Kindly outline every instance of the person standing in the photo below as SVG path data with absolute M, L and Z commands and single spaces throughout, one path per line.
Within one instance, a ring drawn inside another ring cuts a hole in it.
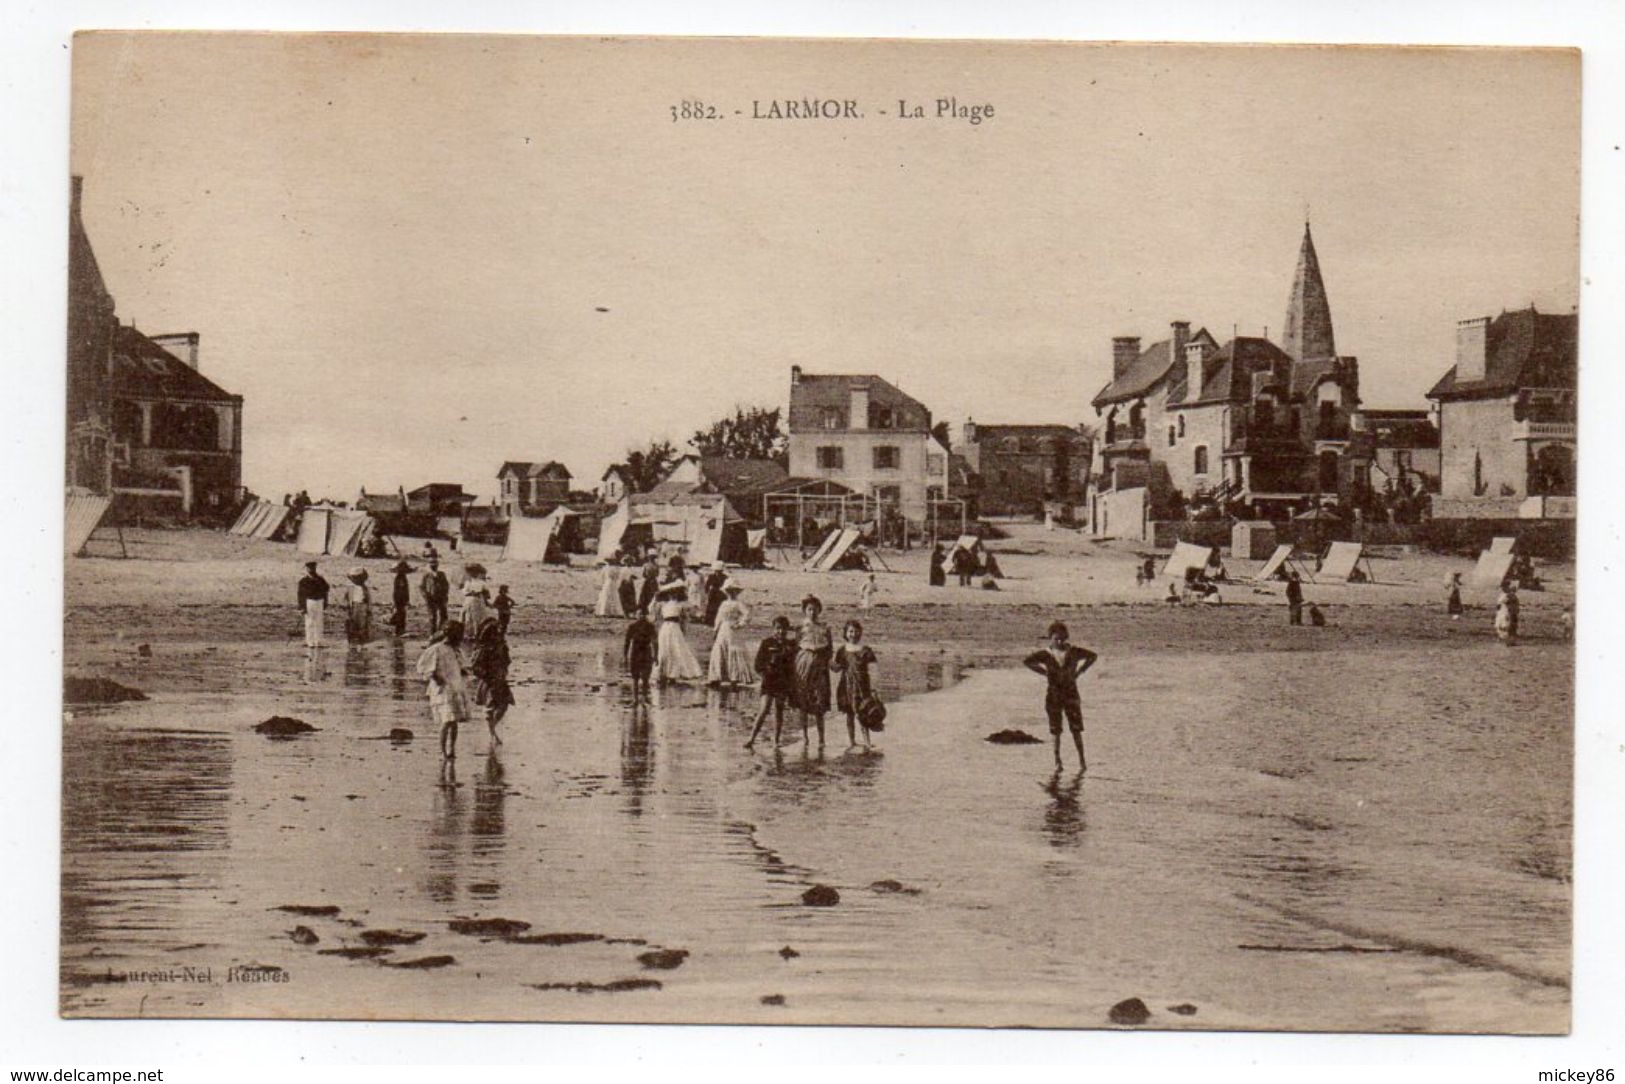
M 798 638 L 798 650 L 795 662 L 795 699 L 802 718 L 803 738 L 809 740 L 808 727 L 809 718 L 816 722 L 820 748 L 825 744 L 824 719 L 831 705 L 830 682 L 830 664 L 833 648 L 831 629 L 821 620 L 822 602 L 816 597 L 810 595 L 803 599 L 802 608 L 804 619 Z
M 329 592 L 329 584 L 317 571 L 317 562 L 312 561 L 305 564 L 306 572 L 299 582 L 297 592 L 298 607 L 304 616 L 305 647 L 313 650 L 322 647 L 324 627 L 324 611 Z
M 649 701 L 650 676 L 653 670 L 658 652 L 656 628 L 645 612 L 640 611 L 635 613 L 625 632 L 623 647 L 623 663 L 631 678 L 634 704 Z
M 618 590 L 620 604 L 624 616 L 630 618 L 637 616 L 639 612 L 637 573 L 629 560 L 623 569 L 619 579 Z
M 855 619 L 847 621 L 843 629 L 843 643 L 835 650 L 831 663 L 832 669 L 840 675 L 837 682 L 836 707 L 845 715 L 849 738 L 849 749 L 858 747 L 857 734 L 858 726 L 862 728 L 863 746 L 869 747 L 871 743 L 869 727 L 862 724 L 860 715 L 863 707 L 873 696 L 872 669 L 876 661 L 875 652 L 867 645 L 862 643 L 863 629 L 862 623 Z
M 718 612 L 726 600 L 726 589 L 731 580 L 726 570 L 718 567 L 705 578 L 705 624 L 715 627 Z
M 871 571 L 866 576 L 859 589 L 858 605 L 860 610 L 867 610 L 873 607 L 878 588 L 875 573 Z
M 392 609 L 391 622 L 394 635 L 399 638 L 405 635 L 410 596 L 410 589 L 408 575 L 412 570 L 411 566 L 403 559 L 393 568 L 394 576 L 392 588 Z
M 1300 578 L 1296 570 L 1287 570 L 1286 598 L 1289 610 L 1289 624 L 1293 626 L 1301 626 L 1303 611 L 1303 591 Z
M 940 543 L 935 543 L 932 548 L 929 560 L 928 573 L 928 584 L 932 587 L 944 586 L 946 581 L 946 572 L 944 566 L 944 551 Z
M 753 674 L 750 656 L 741 641 L 739 631 L 749 620 L 749 609 L 737 599 L 742 589 L 740 585 L 729 580 L 719 593 L 725 594 L 726 598 L 716 609 L 714 619 L 715 636 L 710 653 L 707 680 L 708 684 L 737 686 L 751 683 Z
M 496 613 L 500 630 L 504 638 L 507 636 L 515 603 L 507 585 L 502 584 L 497 587 L 497 594 L 492 603 L 492 608 Z
M 1086 771 L 1080 694 L 1077 688 L 1077 679 L 1098 660 L 1098 655 L 1090 650 L 1070 644 L 1068 627 L 1062 622 L 1055 621 L 1047 629 L 1048 645 L 1025 658 L 1024 665 L 1047 679 L 1045 709 L 1053 741 L 1055 762 L 1058 768 L 1062 765 L 1061 740 L 1063 720 L 1071 731 L 1080 761 L 1080 773 Z
M 1498 598 L 1494 624 L 1496 634 L 1506 646 L 1514 646 L 1517 641 L 1519 604 L 1516 581 L 1509 580 L 1504 582 Z
M 976 559 L 969 550 L 961 546 L 956 545 L 951 556 L 951 561 L 961 587 L 970 587 L 976 569 Z
M 594 609 L 595 616 L 602 617 L 614 616 L 614 609 L 619 603 L 618 593 L 620 569 L 613 561 L 605 562 L 602 572 L 600 587 Z
M 1454 620 L 1460 620 L 1464 610 L 1461 594 L 1462 582 L 1460 572 L 1452 572 L 1447 582 L 1446 604 L 1447 614 Z
M 370 641 L 371 623 L 370 589 L 367 585 L 368 575 L 366 568 L 358 567 L 349 574 L 350 586 L 347 593 L 346 626 L 347 639 L 353 644 L 363 644 Z
M 426 690 L 434 720 L 440 724 L 440 745 L 444 761 L 454 759 L 459 724 L 471 717 L 461 655 L 462 627 L 458 621 L 447 621 L 439 632 L 434 634 L 417 662 L 416 671 L 426 682 Z
M 430 636 L 439 632 L 447 624 L 450 587 L 448 578 L 440 568 L 438 558 L 431 558 L 420 583 L 420 592 L 428 611 Z
M 758 648 L 754 667 L 760 678 L 761 706 L 751 735 L 744 747 L 752 749 L 770 711 L 775 715 L 774 745 L 781 744 L 784 710 L 794 691 L 794 662 L 797 650 L 795 642 L 789 636 L 790 620 L 780 614 L 774 618 L 772 635 L 762 641 Z
M 493 749 L 502 744 L 496 728 L 507 711 L 515 702 L 508 679 L 511 658 L 499 617 L 487 617 L 478 634 L 469 664 L 469 671 L 475 682 L 474 703 L 484 708 Z
M 651 559 L 644 564 L 637 600 L 637 611 L 652 615 L 656 613 L 656 598 L 659 586 L 659 571 L 655 562 Z
M 680 579 L 675 579 L 659 590 L 661 620 L 657 636 L 657 678 L 663 684 L 670 682 L 690 682 L 703 680 L 705 673 L 687 640 L 684 629 L 687 614 L 686 589 Z
M 465 630 L 475 630 L 474 635 L 489 615 L 490 587 L 485 566 L 476 562 L 471 562 L 465 568 L 465 577 L 461 588 L 462 602 L 460 618 Z

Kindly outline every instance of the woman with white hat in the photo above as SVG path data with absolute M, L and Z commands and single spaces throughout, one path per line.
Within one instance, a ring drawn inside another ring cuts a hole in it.
M 367 585 L 368 573 L 366 568 L 357 566 L 348 575 L 351 585 L 347 593 L 346 632 L 350 643 L 365 643 L 370 641 L 371 631 L 370 590 Z
M 600 587 L 594 610 L 595 615 L 601 617 L 617 616 L 619 607 L 619 588 L 621 576 L 621 568 L 612 560 L 606 562 L 603 569 Z
M 656 676 L 659 683 L 700 681 L 706 674 L 688 642 L 683 628 L 686 615 L 686 589 L 680 579 L 661 586 L 656 595 L 661 620 L 657 636 Z
M 717 609 L 714 625 L 716 633 L 711 650 L 707 678 L 708 684 L 737 686 L 751 683 L 753 678 L 753 662 L 737 631 L 749 621 L 749 610 L 738 598 L 743 586 L 730 579 L 721 586 L 725 599 Z

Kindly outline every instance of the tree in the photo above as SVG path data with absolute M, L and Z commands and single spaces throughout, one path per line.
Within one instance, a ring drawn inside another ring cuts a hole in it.
M 938 421 L 932 426 L 931 432 L 934 438 L 946 449 L 952 449 L 952 444 L 950 438 L 950 431 L 948 422 L 944 421 Z
M 770 410 L 760 407 L 736 407 L 734 416 L 716 421 L 707 428 L 695 432 L 689 443 L 700 456 L 736 459 L 766 459 L 788 466 L 787 439 L 781 424 L 781 410 L 777 408 Z
M 677 449 L 669 440 L 652 441 L 645 449 L 631 449 L 626 453 L 624 462 L 620 465 L 628 476 L 628 485 L 633 492 L 647 492 L 665 478 L 678 458 Z

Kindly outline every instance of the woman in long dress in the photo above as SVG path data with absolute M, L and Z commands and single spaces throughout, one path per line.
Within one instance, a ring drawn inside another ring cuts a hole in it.
M 711 648 L 707 679 L 709 684 L 738 686 L 752 683 L 753 661 L 738 632 L 749 620 L 749 609 L 737 599 L 742 589 L 739 584 L 729 581 L 721 587 L 726 599 L 717 608 L 714 624 L 716 635 Z
M 1519 601 L 1517 595 L 1516 583 L 1512 581 L 1504 583 L 1498 598 L 1494 624 L 1497 636 L 1508 646 L 1513 646 L 1517 642 Z
M 858 748 L 857 731 L 861 725 L 864 747 L 872 745 L 869 728 L 863 725 L 858 717 L 860 708 L 873 695 L 872 672 L 876 659 L 874 651 L 862 642 L 863 628 L 860 621 L 850 619 L 843 628 L 843 641 L 835 651 L 831 663 L 832 669 L 838 673 L 836 696 L 837 708 L 845 715 L 849 738 L 849 748 Z
M 600 589 L 594 610 L 595 615 L 601 617 L 616 616 L 616 610 L 619 605 L 619 591 L 620 569 L 614 562 L 607 562 L 603 569 Z
M 490 587 L 484 566 L 478 563 L 471 563 L 466 566 L 462 590 L 463 600 L 460 618 L 464 629 L 476 632 L 492 614 L 489 608 L 490 596 Z
M 346 629 L 348 641 L 359 644 L 369 642 L 371 637 L 371 621 L 370 590 L 367 585 L 368 574 L 366 569 L 357 567 L 349 575 L 351 583 L 347 596 Z
M 459 723 L 470 718 L 471 714 L 460 652 L 462 625 L 456 621 L 449 621 L 430 641 L 416 664 L 416 673 L 426 680 L 426 690 L 434 720 L 441 725 L 440 743 L 444 760 L 454 759 Z
M 657 636 L 656 676 L 659 683 L 678 682 L 693 682 L 702 680 L 705 672 L 688 642 L 684 630 L 686 615 L 686 590 L 680 581 L 674 581 L 661 589 L 657 595 L 661 620 Z
M 830 707 L 830 664 L 833 648 L 832 632 L 821 620 L 822 602 L 810 594 L 802 601 L 804 620 L 798 638 L 798 649 L 795 661 L 795 703 L 802 716 L 804 741 L 807 737 L 809 717 L 816 722 L 820 747 L 825 743 L 824 718 Z
M 1462 582 L 1460 572 L 1452 572 L 1447 582 L 1446 599 L 1447 614 L 1453 619 L 1458 619 L 1462 616 L 1463 608 L 1461 593 Z

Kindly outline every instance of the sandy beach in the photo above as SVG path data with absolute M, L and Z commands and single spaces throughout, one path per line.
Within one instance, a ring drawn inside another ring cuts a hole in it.
M 68 1015 L 610 1020 L 1101 1027 L 1119 1000 L 1142 998 L 1155 1028 L 1565 1032 L 1569 1018 L 1573 648 L 1561 639 L 1560 611 L 1574 599 L 1572 565 L 1541 565 L 1545 590 L 1524 594 L 1524 643 L 1510 650 L 1494 639 L 1485 592 L 1470 591 L 1463 621 L 1443 616 L 1443 580 L 1471 562 L 1428 554 L 1374 560 L 1376 584 L 1306 585 L 1330 627 L 1288 628 L 1281 585 L 1252 586 L 1252 563 L 1231 560 L 1223 606 L 1169 607 L 1133 577 L 1136 549 L 1029 526 L 992 545 L 1007 574 L 999 591 L 927 587 L 924 552 L 885 554 L 877 608 L 857 614 L 858 573 L 742 572 L 752 642 L 808 592 L 825 598 L 832 621 L 863 617 L 892 714 L 874 753 L 847 752 L 843 723 L 831 719 L 828 747 L 744 750 L 756 693 L 671 687 L 634 712 L 617 663 L 622 620 L 592 617 L 598 570 L 493 562 L 494 549 L 449 558 L 448 571 L 477 556 L 518 599 L 512 645 L 517 698 L 498 752 L 471 726 L 454 769 L 442 770 L 414 663 L 423 639 L 421 607 L 405 641 L 335 642 L 312 662 L 299 643 L 293 547 L 199 532 L 125 532 L 129 558 L 100 536 L 67 570 L 66 672 L 131 684 L 149 700 L 70 711 L 65 727 L 62 1011 Z M 1103 658 L 1083 682 L 1091 770 L 1054 772 L 1042 712 L 1042 683 L 1018 665 L 1057 616 Z M 296 716 L 317 730 L 275 742 L 251 730 L 269 715 Z M 322 560 L 329 580 L 362 563 L 383 595 L 391 561 Z M 982 739 L 1007 726 L 1045 737 L 1041 745 L 993 746 Z M 837 890 L 834 907 L 802 902 L 815 885 Z

